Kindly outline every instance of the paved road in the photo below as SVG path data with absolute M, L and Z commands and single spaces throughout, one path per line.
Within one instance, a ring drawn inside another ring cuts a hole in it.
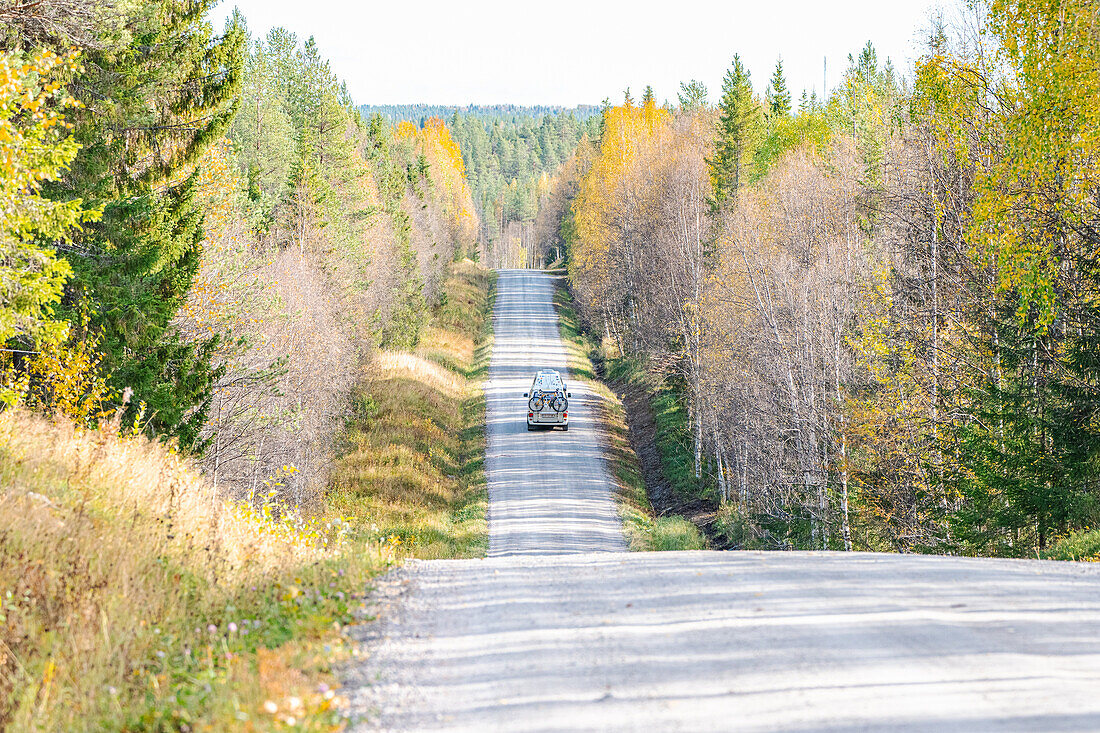
M 553 304 L 554 279 L 546 273 L 529 270 L 507 270 L 499 272 L 494 320 L 494 346 L 486 388 L 487 408 L 487 443 L 486 466 L 490 504 L 489 515 L 490 557 L 510 555 L 538 555 L 625 550 L 621 524 L 611 496 L 611 483 L 598 438 L 592 424 L 595 397 L 582 383 L 569 381 L 565 352 L 559 334 L 557 317 Z M 527 392 L 535 372 L 543 367 L 561 370 L 572 394 L 569 410 L 570 430 L 526 431 Z
M 344 677 L 361 729 L 509 731 L 590 730 L 899 731 L 1100 731 L 1100 565 L 844 553 L 623 553 L 622 541 L 589 412 L 591 397 L 574 384 L 570 432 L 526 433 L 521 396 L 536 368 L 564 366 L 545 274 L 501 272 L 488 400 L 491 558 L 484 560 L 413 562 L 383 579 L 375 596 L 379 621 L 356 628 L 368 658 Z

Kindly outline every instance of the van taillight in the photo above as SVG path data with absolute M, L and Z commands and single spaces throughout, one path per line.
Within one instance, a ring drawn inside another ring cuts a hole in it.
M 528 413 L 528 418 L 532 418 L 533 417 L 533 413 L 531 412 Z
M 568 413 L 567 412 L 563 412 L 563 419 L 564 419 L 568 417 Z

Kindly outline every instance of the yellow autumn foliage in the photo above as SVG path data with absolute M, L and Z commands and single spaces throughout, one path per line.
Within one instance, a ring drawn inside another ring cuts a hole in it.
M 594 296 L 590 303 L 598 306 L 603 298 L 600 294 L 615 289 L 610 252 L 615 238 L 622 229 L 622 218 L 630 215 L 628 202 L 624 201 L 624 188 L 633 167 L 644 149 L 648 148 L 672 119 L 668 112 L 649 102 L 640 107 L 629 104 L 606 109 L 603 116 L 603 132 L 597 155 L 588 172 L 583 178 L 572 206 L 575 230 L 575 242 L 571 253 L 570 276 L 575 285 L 583 284 Z
M 424 155 L 430 166 L 429 175 L 435 185 L 456 242 L 464 249 L 471 245 L 476 237 L 478 222 L 471 191 L 466 178 L 465 166 L 461 151 L 443 120 L 431 117 L 421 129 L 409 121 L 398 122 L 393 131 L 395 139 L 410 141 L 417 153 Z

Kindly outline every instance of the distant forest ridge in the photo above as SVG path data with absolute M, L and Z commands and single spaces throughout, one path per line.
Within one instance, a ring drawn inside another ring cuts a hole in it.
M 409 121 L 419 124 L 428 119 L 435 117 L 449 120 L 456 112 L 464 116 L 493 119 L 522 118 L 540 118 L 546 115 L 564 115 L 573 114 L 580 122 L 600 114 L 602 108 L 598 105 L 580 105 L 572 107 L 549 105 L 538 105 L 528 106 L 509 104 L 481 105 L 452 105 L 409 104 L 405 105 L 360 105 L 359 108 L 365 117 L 377 113 L 392 123 L 403 121 Z

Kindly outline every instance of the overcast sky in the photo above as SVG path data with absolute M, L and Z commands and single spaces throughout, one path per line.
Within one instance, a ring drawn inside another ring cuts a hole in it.
M 576 0 L 490 0 L 486 1 L 388 0 L 224 0 L 214 14 L 217 28 L 235 5 L 242 9 L 254 36 L 280 24 L 305 39 L 312 34 L 357 102 L 369 104 L 421 103 L 456 104 L 597 104 L 606 97 L 618 102 L 628 85 L 637 99 L 646 84 L 653 84 L 658 100 L 675 101 L 680 81 L 696 78 L 707 85 L 712 103 L 718 98 L 721 78 L 736 52 L 749 67 L 755 87 L 762 93 L 778 56 L 782 57 L 787 79 L 796 100 L 802 89 L 821 91 L 825 60 L 829 88 L 839 80 L 848 59 L 869 40 L 902 71 L 917 56 L 934 0 L 754 0 L 747 2 L 672 0 L 612 3 Z

